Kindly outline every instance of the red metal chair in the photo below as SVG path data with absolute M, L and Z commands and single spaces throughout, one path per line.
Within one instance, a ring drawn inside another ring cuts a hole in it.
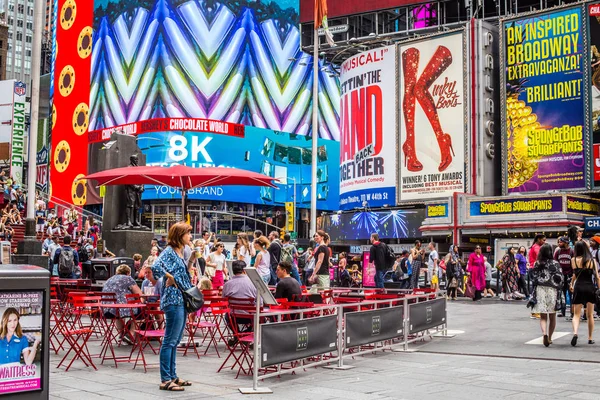
M 135 294 L 126 294 L 125 297 L 127 303 L 130 304 L 140 303 L 142 302 L 141 297 L 141 295 L 139 294 L 133 293 Z
M 202 343 L 204 343 L 208 337 L 209 341 L 203 354 L 206 355 L 212 344 L 218 357 L 220 358 L 220 354 L 217 345 L 217 333 L 219 333 L 220 339 L 226 343 L 226 339 L 220 325 L 221 320 L 224 320 L 230 311 L 228 302 L 226 300 L 219 302 L 211 302 L 210 307 L 210 311 L 197 316 L 195 320 L 188 322 L 187 326 L 189 337 L 183 356 L 187 355 L 188 350 L 191 345 L 199 359 L 200 357 L 194 338 L 198 330 L 204 333 Z M 202 320 L 202 315 L 206 315 L 204 320 Z M 210 317 L 212 321 L 205 319 Z
M 74 295 L 70 297 L 70 306 L 64 310 L 71 316 L 64 319 L 59 325 L 59 329 L 68 345 L 68 350 L 67 352 L 57 367 L 58 368 L 66 361 L 71 352 L 74 352 L 74 356 L 66 367 L 67 372 L 76 359 L 80 359 L 86 367 L 92 366 L 96 371 L 97 369 L 91 358 L 87 344 L 90 337 L 96 328 L 99 318 L 94 318 L 94 315 L 99 316 L 99 312 L 100 297 L 90 297 Z M 83 325 L 82 316 L 88 316 L 90 319 L 90 325 Z
M 143 319 L 140 328 L 143 326 L 144 329 L 136 329 L 134 331 L 135 335 L 134 342 L 130 355 L 130 361 L 137 348 L 137 354 L 133 368 L 135 369 L 141 357 L 144 368 L 145 374 L 149 365 L 146 361 L 144 350 L 149 346 L 155 355 L 158 354 L 159 348 L 154 348 L 151 342 L 156 340 L 160 344 L 161 340 L 164 336 L 164 312 L 159 309 L 159 303 L 148 303 L 143 312 Z
M 238 326 L 244 324 L 245 328 L 253 330 L 253 325 L 252 323 L 253 318 L 251 313 L 256 311 L 255 305 L 235 305 L 230 302 L 229 320 L 235 342 L 229 349 L 230 353 L 219 368 L 217 372 L 219 372 L 226 367 L 229 359 L 233 357 L 234 362 L 230 367 L 231 370 L 238 365 L 237 379 L 242 371 L 246 375 L 252 374 L 252 356 L 250 351 L 254 341 L 254 333 L 248 330 L 240 331 Z M 236 350 L 240 350 L 240 354 L 236 354 Z M 250 323 L 245 322 L 248 320 L 251 321 Z

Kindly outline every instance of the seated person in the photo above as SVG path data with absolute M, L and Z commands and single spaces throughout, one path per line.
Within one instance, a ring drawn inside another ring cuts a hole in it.
M 12 238 L 14 232 L 12 228 L 10 226 L 0 222 L 0 240 L 5 241 L 10 241 Z
M 48 226 L 47 231 L 47 235 L 49 236 L 53 236 L 55 235 L 60 236 L 62 235 L 62 231 L 60 226 L 56 218 L 50 218 L 47 225 Z
M 129 266 L 125 265 L 120 265 L 116 270 L 116 274 L 107 280 L 102 290 L 105 293 L 115 293 L 117 298 L 116 304 L 126 304 L 127 302 L 125 295 L 128 294 L 142 294 L 142 292 L 131 275 L 131 270 Z M 119 313 L 113 308 L 104 309 L 106 318 L 116 318 L 118 314 L 120 318 L 116 322 L 117 329 L 123 333 L 124 327 L 123 317 L 138 316 L 141 310 L 140 308 L 128 309 L 119 309 Z M 121 336 L 121 340 L 129 344 L 133 344 L 131 340 L 134 336 L 135 325 L 131 323 L 130 330 L 130 338 L 126 335 Z
M 20 212 L 15 203 L 13 203 L 9 213 L 9 222 L 14 225 L 15 224 L 23 224 Z
M 227 298 L 231 298 L 247 299 L 249 298 L 256 299 L 256 288 L 245 273 L 244 268 L 246 267 L 246 263 L 242 260 L 234 260 L 232 264 L 233 277 L 224 284 L 222 292 L 222 297 Z
M 278 264 L 276 271 L 279 281 L 276 287 L 275 298 L 279 299 L 284 298 L 291 302 L 295 295 L 299 295 L 298 296 L 302 294 L 302 290 L 298 281 L 290 276 L 292 271 L 292 264 L 286 261 L 283 261 Z
M 224 283 L 222 291 L 222 298 L 256 299 L 257 292 L 254 285 L 245 273 L 244 269 L 246 265 L 245 261 L 241 260 L 236 260 L 232 262 L 232 271 L 233 275 L 230 280 Z M 252 319 L 250 315 L 248 318 L 243 318 L 237 317 L 236 320 L 238 327 L 238 332 L 248 331 L 247 327 L 251 329 Z M 233 338 L 228 341 L 229 346 L 233 346 L 237 339 Z M 230 320 L 228 317 L 227 322 L 230 326 Z M 235 301 L 230 301 L 230 304 L 235 304 Z M 240 325 L 245 326 L 240 331 Z
M 162 292 L 163 284 L 162 278 L 156 280 L 153 275 L 151 267 L 146 267 L 142 269 L 144 280 L 142 283 L 141 288 L 142 293 L 147 295 L 149 294 L 156 295 L 156 297 L 152 296 L 152 297 L 143 298 L 142 301 L 150 303 L 155 303 L 160 300 Z

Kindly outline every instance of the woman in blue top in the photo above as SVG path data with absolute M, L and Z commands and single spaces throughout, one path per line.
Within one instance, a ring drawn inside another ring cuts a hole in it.
M 17 310 L 11 307 L 6 309 L 2 317 L 0 329 L 0 365 L 12 363 L 20 363 L 22 353 L 25 365 L 31 365 L 35 358 L 40 339 L 37 336 L 32 347 L 29 346 L 28 339 L 24 336 L 19 322 L 20 316 Z
M 157 280 L 163 278 L 163 288 L 161 296 L 161 308 L 164 312 L 165 318 L 165 332 L 160 351 L 160 367 L 161 381 L 160 390 L 177 391 L 184 391 L 183 386 L 191 386 L 190 382 L 179 379 L 176 373 L 176 363 L 177 347 L 182 338 L 187 318 L 181 291 L 185 291 L 192 287 L 191 279 L 187 267 L 189 260 L 185 260 L 183 251 L 185 246 L 190 245 L 192 227 L 184 222 L 178 222 L 171 227 L 168 234 L 168 247 L 162 251 L 152 266 L 153 275 Z M 191 258 L 190 262 L 194 262 L 195 252 L 191 252 Z
M 527 251 L 525 246 L 521 246 L 515 256 L 516 261 L 517 261 L 520 274 L 518 281 L 518 286 L 522 293 L 523 293 L 528 300 L 530 296 L 526 279 L 528 273 L 527 268 Z

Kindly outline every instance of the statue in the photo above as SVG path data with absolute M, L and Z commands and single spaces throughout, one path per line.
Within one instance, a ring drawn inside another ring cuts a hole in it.
M 128 230 L 132 229 L 137 230 L 150 230 L 149 228 L 141 224 L 141 217 L 139 210 L 142 205 L 141 198 L 144 189 L 144 185 L 125 185 L 126 213 L 125 222 L 120 224 L 115 227 L 116 230 Z M 139 159 L 137 154 L 133 154 L 130 158 L 130 166 L 138 166 Z

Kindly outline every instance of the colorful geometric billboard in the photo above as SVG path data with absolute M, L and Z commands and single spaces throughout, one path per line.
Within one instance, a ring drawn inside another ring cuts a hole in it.
M 346 60 L 341 67 L 340 84 L 342 102 L 341 106 L 340 173 L 340 209 L 350 209 L 363 206 L 376 207 L 394 204 L 396 195 L 396 105 L 394 100 L 396 96 L 396 46 L 390 46 L 358 54 Z
M 465 123 L 465 108 L 467 104 L 465 92 L 464 34 L 460 32 L 399 46 L 400 72 L 400 104 L 399 201 L 410 200 L 419 200 L 450 196 L 455 192 L 465 192 L 465 139 L 468 129 Z
M 582 189 L 586 187 L 585 173 L 586 167 L 585 147 L 587 130 L 586 124 L 585 101 L 586 92 L 583 84 L 584 58 L 584 33 L 581 6 L 504 21 L 502 27 L 503 80 L 506 86 L 502 94 L 503 127 L 502 131 L 506 150 L 505 163 L 505 181 L 508 193 L 572 189 Z
M 88 132 L 147 120 L 173 118 L 199 118 L 243 124 L 265 129 L 303 135 L 311 135 L 313 58 L 300 50 L 297 3 L 286 0 L 232 1 L 157 0 L 58 0 L 54 85 L 56 93 L 54 97 L 51 163 L 51 189 L 53 195 L 64 201 L 81 205 L 89 203 L 85 187 L 76 180 L 88 173 Z M 336 75 L 328 65 L 319 64 L 319 138 L 339 141 L 339 89 Z
M 305 135 L 311 131 L 312 93 L 312 57 L 300 52 L 299 43 L 298 16 L 293 8 L 283 9 L 275 2 L 210 2 L 163 0 L 139 1 L 133 7 L 130 0 L 108 1 L 96 0 L 90 105 L 90 129 L 94 130 L 146 119 L 166 117 L 189 117 L 228 121 L 263 128 Z M 339 140 L 338 118 L 339 96 L 336 79 L 331 70 L 323 66 L 319 76 L 319 109 L 321 116 L 320 137 Z

